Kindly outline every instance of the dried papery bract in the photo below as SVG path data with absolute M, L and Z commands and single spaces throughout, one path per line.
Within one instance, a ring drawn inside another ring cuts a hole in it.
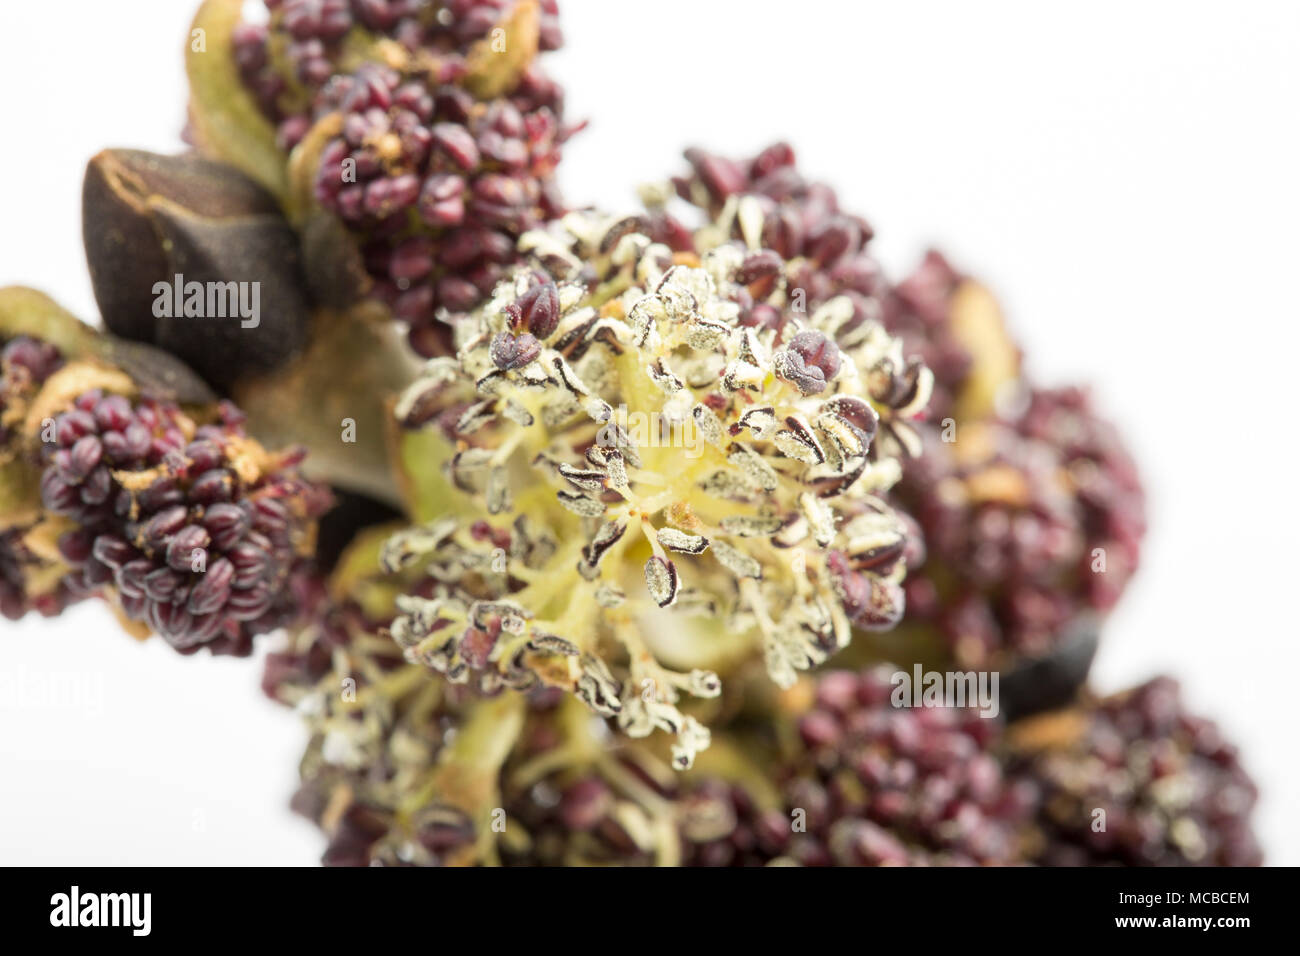
M 571 213 L 560 231 L 528 233 L 521 242 L 531 261 L 498 287 L 491 302 L 455 324 L 456 355 L 432 360 L 396 408 L 408 434 L 408 468 L 441 468 L 453 492 L 448 500 L 414 505 L 415 513 L 444 515 L 392 538 L 383 558 L 390 569 L 423 566 L 441 585 L 431 594 L 405 597 L 391 633 L 410 655 L 458 681 L 473 679 L 486 689 L 543 685 L 567 689 L 636 738 L 660 729 L 675 736 L 674 760 L 685 768 L 709 741 L 708 729 L 678 706 L 684 698 L 714 696 L 721 686 L 715 671 L 761 655 L 773 679 L 784 686 L 848 642 L 852 626 L 887 629 L 901 616 L 904 528 L 879 496 L 899 478 L 898 456 L 916 445 L 909 421 L 925 407 L 931 377 L 874 323 L 837 336 L 844 313 L 835 301 L 806 317 L 790 310 L 784 285 L 754 278 L 754 262 L 771 254 L 733 241 L 677 255 L 644 234 L 642 220 Z M 685 447 L 637 438 L 629 420 L 665 422 L 699 439 Z M 761 306 L 782 312 L 781 328 L 757 327 L 747 320 Z

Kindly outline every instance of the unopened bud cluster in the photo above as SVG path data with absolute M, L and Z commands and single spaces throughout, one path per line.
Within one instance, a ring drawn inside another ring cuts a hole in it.
M 1014 762 L 1018 772 L 1041 789 L 1039 820 L 1045 837 L 1034 860 L 1042 864 L 1075 866 L 1117 862 L 1132 866 L 1258 866 L 1263 856 L 1250 827 L 1250 816 L 1257 799 L 1257 788 L 1241 765 L 1238 752 L 1214 722 L 1186 711 L 1175 679 L 1162 676 L 1057 720 L 1066 725 L 1065 740 L 1052 747 L 1030 748 Z
M 1110 611 L 1136 568 L 1140 541 L 1145 528 L 1143 494 L 1131 460 L 1109 424 L 1097 417 L 1085 392 L 1075 389 L 1032 391 L 1027 410 L 1014 418 L 961 425 L 958 441 L 944 442 L 936 431 L 898 489 L 897 500 L 918 520 L 925 535 L 927 558 L 907 582 L 911 615 L 938 628 L 961 667 L 1003 666 L 1018 657 L 1039 657 L 1050 652 L 1071 621 L 1083 613 Z
M 309 3 L 288 0 L 273 4 L 268 24 L 243 24 L 234 32 L 232 51 L 243 80 L 269 118 L 277 122 L 280 147 L 303 154 L 313 198 L 351 231 L 373 285 L 368 292 L 409 325 L 411 344 L 425 356 L 445 351 L 446 330 L 436 319 L 439 310 L 466 311 L 485 299 L 515 261 L 517 237 L 563 210 L 552 176 L 565 138 L 562 89 L 539 68 L 535 54 L 561 45 L 554 0 L 485 0 L 439 3 Z
M 4 530 L 6 602 L 16 614 L 25 608 L 19 596 L 30 582 L 42 588 L 36 607 L 102 594 L 126 619 L 142 624 L 187 654 L 203 646 L 215 653 L 248 654 L 253 637 L 285 623 L 294 612 L 287 585 L 297 562 L 311 552 L 310 522 L 326 507 L 327 496 L 297 476 L 298 454 L 272 455 L 243 433 L 241 413 L 229 402 L 187 411 L 174 402 L 141 393 L 131 376 L 96 361 L 66 360 L 51 344 L 20 336 L 4 345 L 0 415 L 7 424 L 4 453 L 9 470 L 26 472 L 39 489 L 30 502 L 34 517 L 24 526 Z

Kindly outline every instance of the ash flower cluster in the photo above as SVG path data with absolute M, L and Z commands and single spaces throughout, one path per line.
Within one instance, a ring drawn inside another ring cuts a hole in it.
M 750 158 L 735 159 L 698 149 L 686 150 L 690 172 L 663 185 L 643 189 L 655 237 L 677 248 L 689 248 L 695 240 L 691 228 L 674 214 L 667 202 L 674 194 L 714 219 L 725 206 L 744 197 L 763 212 L 762 243 L 788 260 L 787 283 L 806 297 L 811 309 L 839 296 L 852 306 L 852 315 L 844 325 L 846 332 L 872 320 L 902 340 L 908 355 L 917 355 L 932 372 L 935 384 L 926 417 L 933 421 L 988 408 L 999 385 L 1017 374 L 1020 353 L 982 289 L 957 272 L 940 253 L 930 251 L 913 272 L 897 282 L 891 281 L 869 246 L 875 231 L 867 220 L 844 209 L 833 187 L 809 179 L 799 170 L 792 146 L 777 142 Z M 731 222 L 731 235 L 740 239 L 739 222 Z
M 22 334 L 5 342 L 0 352 L 0 614 L 11 620 L 18 620 L 33 609 L 47 616 L 55 616 L 78 598 L 64 581 L 62 567 L 41 554 L 40 534 L 32 534 L 42 522 L 34 507 L 23 504 L 23 476 L 28 470 L 23 459 L 22 424 L 25 410 L 48 378 L 64 364 L 61 352 L 51 344 Z
M 5 465 L 17 488 L 32 484 L 27 523 L 2 529 L 5 612 L 15 617 L 31 605 L 53 613 L 72 600 L 104 595 L 125 619 L 146 626 L 185 654 L 206 646 L 212 653 L 248 654 L 254 637 L 284 623 L 294 612 L 287 585 L 296 564 L 310 551 L 312 522 L 326 506 L 327 496 L 297 476 L 298 452 L 273 456 L 244 434 L 242 415 L 229 403 L 186 411 L 174 402 L 144 393 L 129 374 L 100 362 L 77 358 L 67 361 L 51 344 L 20 336 L 5 346 L 1 414 L 6 430 Z
M 402 572 L 406 585 L 373 570 L 385 529 L 364 533 L 322 589 L 301 595 L 313 611 L 268 660 L 264 685 L 273 697 L 297 708 L 312 732 L 293 806 L 328 833 L 325 865 L 859 866 L 876 865 L 1258 863 L 1258 851 L 1248 824 L 1255 791 L 1231 747 L 1210 723 L 1183 713 L 1172 681 L 1165 677 L 1106 701 L 1014 724 L 1009 732 L 967 708 L 894 708 L 890 701 L 893 667 L 828 671 L 800 683 L 757 729 L 734 721 L 718 728 L 715 744 L 688 774 L 675 773 L 646 741 L 615 740 L 578 700 L 550 688 L 488 696 L 429 674 L 382 634 L 404 585 L 427 592 L 437 585 L 413 568 Z M 1104 831 L 1093 827 L 1098 806 L 1108 813 Z
M 203 0 L 191 38 L 189 156 L 106 150 L 89 165 L 83 197 L 87 254 L 105 325 L 121 339 L 97 334 L 31 289 L 0 289 L 0 614 L 53 613 L 82 598 L 105 598 L 132 633 L 157 632 L 178 651 L 248 654 L 254 637 L 274 630 L 261 684 L 304 719 L 310 734 L 293 806 L 327 833 L 326 865 L 752 865 L 1257 864 L 1249 822 L 1255 787 L 1213 724 L 1184 713 L 1168 677 L 1100 702 L 1081 689 L 1095 643 L 1075 638 L 1117 600 L 1137 562 L 1144 499 L 1129 455 L 1081 390 L 1032 388 L 993 296 L 933 251 L 901 281 L 887 278 L 872 250 L 873 226 L 797 169 L 792 147 L 778 143 L 743 161 L 688 149 L 689 173 L 642 189 L 643 214 L 566 213 L 553 176 L 567 137 L 561 88 L 542 71 L 538 54 L 561 45 L 555 0 L 265 0 L 266 23 L 245 22 L 245 0 Z M 926 700 L 895 707 L 893 659 L 933 655 L 965 669 L 1007 668 L 1003 716 Z M 266 321 L 193 326 L 153 308 L 154 289 L 183 274 L 216 287 L 266 287 Z M 307 444 L 332 493 L 299 475 L 303 452 L 271 453 L 246 433 Z
M 895 500 L 921 523 L 928 551 L 907 582 L 910 619 L 935 626 L 962 667 L 1004 666 L 1016 658 L 1048 654 L 1073 619 L 1086 612 L 1106 612 L 1115 604 L 1136 568 L 1145 523 L 1143 491 L 1131 459 L 1112 426 L 1097 416 L 1085 391 L 1032 389 L 1024 411 L 1013 418 L 963 424 L 955 443 L 928 432 L 924 450 L 895 491 Z
M 467 58 L 475 44 L 489 37 L 518 3 L 511 0 L 456 0 L 432 2 L 428 0 L 264 0 L 269 15 L 267 23 L 244 22 L 236 30 L 234 54 L 241 74 L 265 113 L 277 122 L 281 146 L 290 150 L 309 130 L 314 98 L 375 47 L 391 56 L 401 49 L 419 57 L 441 79 L 450 83 L 465 77 L 469 70 Z M 562 44 L 555 0 L 546 0 L 537 6 L 537 48 L 555 50 Z M 550 82 L 535 73 L 531 81 L 540 88 Z
M 817 684 L 813 708 L 796 720 L 805 750 L 791 759 L 784 790 L 788 805 L 807 808 L 810 835 L 798 851 L 805 862 L 841 865 L 1009 864 L 1022 858 L 1021 842 L 1034 807 L 1033 790 L 1004 773 L 997 756 L 1001 726 L 970 707 L 896 708 L 889 704 L 896 667 L 880 665 L 862 672 L 836 671 L 823 674 Z
M 918 546 L 907 582 L 908 623 L 938 630 L 960 668 L 1010 665 L 1053 651 L 1072 621 L 1086 612 L 1106 612 L 1116 603 L 1136 567 L 1140 542 L 1145 530 L 1143 492 L 1133 462 L 1114 429 L 1097 416 L 1084 390 L 1035 388 L 1020 376 L 1020 354 L 990 293 L 933 251 L 901 281 L 889 282 L 869 248 L 873 230 L 867 221 L 844 210 L 833 188 L 802 176 L 790 146 L 778 143 L 742 161 L 695 149 L 687 151 L 690 173 L 644 192 L 655 236 L 684 249 L 719 226 L 711 221 L 693 232 L 671 210 L 672 195 L 716 216 L 727 204 L 755 203 L 763 215 L 762 241 L 789 259 L 788 284 L 805 291 L 812 308 L 836 295 L 853 304 L 847 330 L 877 320 L 934 373 L 935 386 L 920 432 L 925 452 L 908 467 L 890 499 L 919 521 L 926 556 Z M 740 236 L 739 221 L 732 220 L 726 234 Z
M 294 708 L 307 724 L 311 737 L 300 765 L 301 783 L 292 808 L 319 825 L 330 838 L 321 862 L 331 866 L 406 865 L 473 865 L 497 860 L 491 812 L 503 803 L 499 791 L 503 768 L 540 701 L 509 693 L 490 698 L 437 677 L 420 664 L 406 661 L 402 651 L 385 633 L 395 614 L 394 598 L 406 587 L 425 591 L 432 583 L 416 570 L 395 577 L 380 573 L 377 554 L 390 529 L 379 527 L 358 533 L 328 577 L 297 579 L 295 592 L 304 612 L 267 657 L 262 686 L 269 697 Z
M 1041 789 L 1038 822 L 1044 835 L 1034 861 L 1047 865 L 1093 865 L 1117 862 L 1130 866 L 1258 866 L 1263 858 L 1248 819 L 1257 800 L 1257 789 L 1240 762 L 1238 751 L 1213 722 L 1186 711 L 1175 679 L 1160 676 L 1139 686 L 1069 713 L 1039 719 L 1044 726 L 1019 728 L 1022 756 L 1011 763 L 1012 771 Z
M 390 569 L 421 561 L 445 585 L 436 595 L 405 598 L 392 635 L 416 658 L 460 681 L 476 671 L 486 687 L 546 685 L 566 689 L 637 737 L 658 728 L 676 735 L 675 762 L 685 768 L 708 742 L 708 730 L 676 706 L 681 696 L 708 697 L 720 692 L 715 670 L 760 649 L 773 680 L 783 686 L 848 643 L 852 626 L 888 629 L 902 614 L 905 528 L 879 496 L 900 478 L 898 457 L 916 446 L 910 422 L 929 398 L 930 375 L 874 322 L 844 332 L 853 311 L 844 299 L 833 299 L 809 315 L 788 299 L 782 258 L 759 244 L 764 221 L 756 206 L 741 201 L 722 210 L 720 223 L 742 220 L 748 238 L 678 254 L 647 236 L 638 217 L 566 216 L 563 232 L 534 232 L 521 240 L 532 261 L 499 287 L 491 302 L 455 325 L 456 355 L 432 360 L 399 404 L 398 415 L 409 429 L 424 425 L 436 436 L 449 482 L 465 499 L 445 517 L 394 537 L 384 557 Z M 616 407 L 694 425 L 707 443 L 703 455 L 687 458 L 679 449 L 641 446 L 617 423 Z M 756 323 L 755 313 L 771 311 L 781 321 Z
M 293 703 L 310 728 L 310 741 L 300 764 L 301 784 L 291 803 L 295 810 L 319 825 L 330 837 L 321 861 L 327 866 L 422 865 L 476 862 L 474 806 L 453 806 L 444 787 L 429 791 L 429 785 L 459 721 L 461 689 L 443 687 L 428 680 L 422 668 L 403 662 L 398 648 L 380 635 L 358 628 L 355 605 L 332 607 L 325 619 L 294 634 L 291 645 L 269 660 L 263 685 L 280 700 Z
M 249 653 L 252 637 L 278 627 L 293 611 L 285 602 L 288 579 L 297 556 L 306 549 L 295 525 L 307 517 L 306 488 L 290 470 L 296 459 L 275 459 L 249 443 L 240 430 L 241 418 L 231 405 L 222 404 L 217 423 L 199 425 L 172 405 L 145 398 L 135 402 L 94 389 L 77 396 L 72 408 L 55 417 L 55 442 L 45 449 L 46 468 L 41 479 L 42 502 L 51 515 L 70 519 L 77 526 L 59 537 L 59 552 L 71 568 L 76 589 L 89 593 L 110 585 L 126 618 L 144 623 L 183 653 L 205 645 L 215 653 Z
M 999 761 L 999 731 L 970 710 L 953 708 L 897 709 L 889 704 L 891 667 L 854 671 L 827 671 L 812 682 L 810 709 L 801 715 L 775 714 L 774 723 L 785 724 L 785 746 L 767 744 L 778 756 L 763 764 L 753 762 L 761 748 L 745 745 L 728 731 L 720 733 L 720 759 L 685 776 L 664 773 L 648 755 L 631 750 L 558 769 L 532 781 L 526 773 L 515 774 L 529 788 L 514 801 L 528 839 L 503 846 L 504 859 L 515 865 L 562 865 L 817 866 L 1006 864 L 1021 860 L 1022 842 L 1031 835 L 1037 789 L 1004 773 Z
M 573 131 L 563 126 L 563 91 L 538 66 L 536 54 L 561 45 L 554 0 L 475 0 L 471 2 L 282 2 L 272 3 L 268 24 L 242 23 L 232 35 L 232 53 L 244 82 L 268 117 L 277 123 L 279 146 L 294 157 L 317 204 L 341 220 L 354 239 L 371 282 L 368 294 L 409 325 L 411 345 L 424 356 L 446 352 L 446 329 L 437 319 L 439 310 L 466 311 L 485 299 L 515 261 L 518 235 L 561 213 L 562 205 L 553 177 L 562 144 Z

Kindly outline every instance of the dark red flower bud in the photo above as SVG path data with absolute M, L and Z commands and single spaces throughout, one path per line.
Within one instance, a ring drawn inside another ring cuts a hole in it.
M 791 339 L 785 348 L 776 353 L 775 360 L 777 374 L 795 385 L 803 395 L 817 394 L 825 389 L 829 381 L 839 373 L 841 359 L 839 348 L 819 331 L 807 330 L 798 333 Z
M 780 255 L 769 249 L 764 249 L 747 255 L 736 274 L 736 281 L 741 284 L 748 285 L 761 279 L 771 278 L 780 274 L 786 264 Z
M 516 369 L 528 364 L 537 358 L 541 350 L 541 344 L 532 334 L 526 333 L 516 335 L 506 332 L 501 332 L 493 339 L 490 349 L 491 358 L 497 367 L 506 370 Z
M 554 283 L 549 280 L 535 284 L 517 300 L 520 325 L 539 340 L 545 341 L 554 331 L 558 324 L 560 313 L 558 291 Z

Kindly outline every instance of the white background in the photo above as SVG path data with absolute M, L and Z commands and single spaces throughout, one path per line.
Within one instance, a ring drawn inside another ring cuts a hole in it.
M 1193 707 L 1222 721 L 1262 786 L 1258 827 L 1272 863 L 1300 864 L 1300 778 L 1297 771 L 1297 525 L 1295 451 L 1300 235 L 1300 5 L 1292 3 L 878 3 L 691 0 L 562 0 L 568 47 L 550 60 L 570 91 L 571 114 L 594 122 L 569 148 L 563 180 L 571 199 L 627 207 L 635 183 L 679 170 L 679 150 L 693 142 L 740 154 L 784 136 L 795 143 L 806 168 L 838 185 L 847 206 L 873 221 L 880 255 L 896 275 L 932 241 L 999 291 L 1041 381 L 1089 380 L 1134 447 L 1149 483 L 1151 529 L 1140 576 L 1108 627 L 1095 682 L 1110 691 L 1163 670 L 1179 674 Z M 322 846 L 313 828 L 286 811 L 303 734 L 295 717 L 260 698 L 256 662 L 181 658 L 158 642 L 134 645 L 100 608 L 81 607 L 57 622 L 0 623 L 0 863 L 313 864 Z M 0 11 L 0 279 L 40 287 L 83 316 L 94 316 L 80 245 L 79 198 L 83 163 L 105 145 L 177 150 L 185 96 L 181 58 L 192 4 L 179 0 L 84 0 L 51 5 L 8 1 Z M 62 705 L 38 696 L 55 679 L 76 690 Z

